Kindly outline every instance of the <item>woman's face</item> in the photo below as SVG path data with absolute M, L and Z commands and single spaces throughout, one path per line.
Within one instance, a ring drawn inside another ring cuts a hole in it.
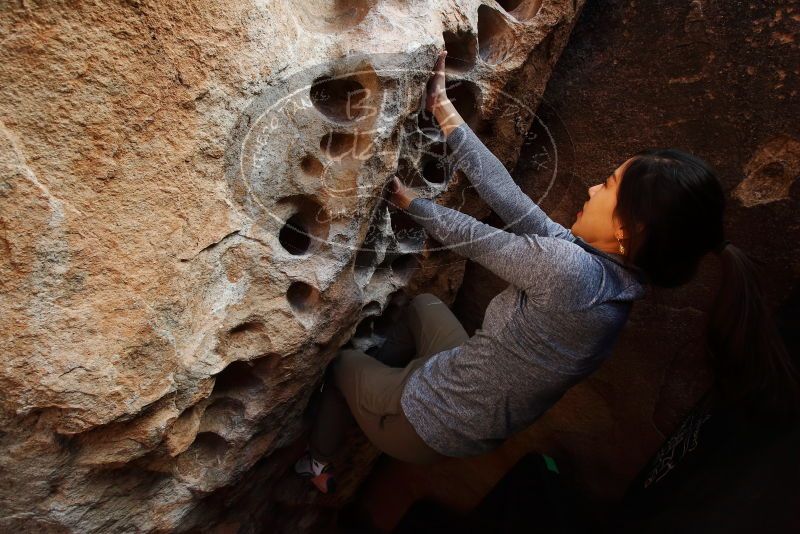
M 618 243 L 615 235 L 621 235 L 619 223 L 613 219 L 613 213 L 616 206 L 618 189 L 626 167 L 631 160 L 629 158 L 601 183 L 591 186 L 588 191 L 589 198 L 584 204 L 583 209 L 577 213 L 577 217 L 571 228 L 573 234 L 580 237 L 585 241 L 602 250 L 618 252 Z

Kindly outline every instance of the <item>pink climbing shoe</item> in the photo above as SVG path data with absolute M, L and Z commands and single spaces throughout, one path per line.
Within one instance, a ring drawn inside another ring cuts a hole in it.
M 316 488 L 321 492 L 325 494 L 333 493 L 335 490 L 335 479 L 330 471 L 331 469 L 331 464 L 317 461 L 313 457 L 307 448 L 304 454 L 295 464 L 294 469 L 297 474 L 305 478 L 309 478 Z

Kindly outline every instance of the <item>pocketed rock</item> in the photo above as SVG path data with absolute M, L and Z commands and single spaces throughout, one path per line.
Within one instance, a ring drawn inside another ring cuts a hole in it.
M 2 7 L 0 55 L 0 323 L 2 353 L 0 415 L 0 531 L 143 532 L 222 528 L 312 530 L 330 515 L 306 485 L 292 493 L 288 474 L 307 425 L 303 415 L 328 363 L 346 341 L 368 349 L 380 336 L 350 339 L 364 317 L 382 314 L 406 297 L 426 290 L 451 303 L 463 275 L 463 258 L 433 249 L 387 208 L 384 186 L 400 165 L 422 195 L 480 216 L 488 211 L 448 170 L 436 126 L 419 108 L 430 69 L 444 43 L 453 50 L 447 81 L 458 108 L 503 162 L 513 162 L 554 63 L 576 18 L 572 2 L 523 2 L 509 14 L 493 1 L 430 2 L 410 7 L 386 0 L 350 2 L 233 1 L 192 4 L 168 1 Z M 377 453 L 363 442 L 348 459 L 352 479 L 329 506 L 338 507 L 357 487 Z

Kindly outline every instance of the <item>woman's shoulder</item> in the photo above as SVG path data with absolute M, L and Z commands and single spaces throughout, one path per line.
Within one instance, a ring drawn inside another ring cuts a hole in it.
M 626 266 L 623 259 L 614 259 L 600 256 L 597 260 L 603 265 L 605 271 L 605 275 L 608 281 L 604 289 L 603 300 L 616 302 L 625 301 L 634 301 L 645 297 L 647 290 L 646 282 L 640 271 L 636 269 Z
M 587 253 L 597 257 L 606 268 L 618 273 L 623 277 L 644 287 L 646 284 L 646 277 L 643 271 L 637 267 L 626 262 L 624 257 L 620 254 L 614 254 L 603 251 L 591 245 L 578 236 L 572 241 L 574 245 L 579 247 Z
M 554 251 L 558 251 L 553 278 L 549 280 L 550 296 L 546 301 L 549 305 L 570 310 L 585 309 L 609 301 L 631 301 L 643 298 L 646 292 L 646 287 L 640 271 L 626 265 L 623 257 L 599 250 L 578 237 L 571 241 L 552 237 L 539 237 L 540 240 L 547 240 Z

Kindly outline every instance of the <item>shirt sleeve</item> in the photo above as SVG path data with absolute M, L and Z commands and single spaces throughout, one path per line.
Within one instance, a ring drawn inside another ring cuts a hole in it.
M 480 264 L 501 278 L 532 296 L 546 302 L 552 302 L 559 306 L 581 307 L 590 303 L 596 298 L 603 275 L 603 268 L 595 258 L 576 244 L 560 238 L 527 234 L 519 235 L 496 228 L 459 211 L 437 204 L 431 200 L 418 197 L 413 200 L 407 210 L 409 216 L 422 226 L 435 239 L 444 246 Z
M 518 234 L 534 234 L 559 238 L 571 241 L 575 239 L 571 231 L 549 218 L 541 208 L 520 189 L 502 163 L 482 142 L 466 123 L 462 123 L 447 135 L 446 142 L 451 151 L 450 157 L 454 167 L 462 170 L 482 198 L 490 207 L 506 224 L 509 230 Z

